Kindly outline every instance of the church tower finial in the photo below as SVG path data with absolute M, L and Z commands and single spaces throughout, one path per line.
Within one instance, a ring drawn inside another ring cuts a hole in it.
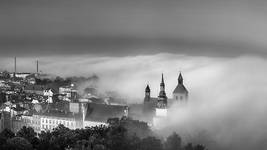
M 162 76 L 160 86 L 160 91 L 164 91 L 165 93 L 165 86 L 163 74 L 162 72 Z
M 163 91 L 165 88 L 165 86 L 163 72 L 162 75 L 160 86 L 164 88 Z
M 150 88 L 148 84 L 147 85 L 145 91 L 146 92 L 150 92 Z
M 147 85 L 145 89 L 145 99 L 143 100 L 147 101 L 150 101 L 150 88 L 148 84 Z
M 181 72 L 179 74 L 178 80 L 178 84 L 183 84 L 183 78 Z
M 167 98 L 165 90 L 165 86 L 163 74 L 162 72 L 162 76 L 160 86 L 160 90 L 158 98 L 158 107 L 166 107 L 167 105 Z

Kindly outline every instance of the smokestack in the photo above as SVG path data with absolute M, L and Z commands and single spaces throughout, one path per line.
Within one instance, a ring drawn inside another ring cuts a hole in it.
M 37 61 L 37 65 L 36 63 L 37 67 L 36 65 L 37 69 L 37 75 L 39 72 L 39 68 L 38 59 Z
M 16 56 L 14 59 L 14 72 L 16 75 Z

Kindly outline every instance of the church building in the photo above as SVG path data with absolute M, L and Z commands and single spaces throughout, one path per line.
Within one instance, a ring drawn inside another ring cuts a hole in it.
M 188 99 L 188 91 L 184 85 L 183 82 L 183 78 L 181 72 L 178 77 L 178 83 L 176 87 L 173 92 L 173 97 L 172 99 L 168 99 L 167 95 L 166 97 L 165 86 L 164 78 L 163 73 L 161 77 L 160 89 L 158 97 L 156 98 L 151 97 L 150 92 L 151 94 L 151 90 L 148 84 L 146 87 L 145 92 L 144 105 L 143 110 L 143 114 L 147 117 L 147 121 L 152 123 L 155 127 L 157 125 L 160 120 L 167 117 L 168 113 L 168 108 L 175 103 L 178 104 L 186 104 Z

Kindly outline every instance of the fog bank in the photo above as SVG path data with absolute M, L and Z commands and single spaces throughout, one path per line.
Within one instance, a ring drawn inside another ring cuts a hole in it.
M 100 80 L 99 87 L 102 90 L 112 90 L 117 91 L 126 98 L 131 103 L 141 103 L 143 100 L 145 87 L 148 82 L 152 92 L 152 96 L 157 96 L 159 91 L 159 85 L 161 77 L 161 73 L 164 73 L 167 95 L 170 99 L 172 92 L 177 84 L 178 72 L 182 71 L 184 78 L 184 82 L 189 91 L 189 103 L 187 108 L 179 108 L 173 107 L 168 114 L 174 114 L 169 117 L 168 124 L 163 123 L 163 129 L 164 133 L 168 133 L 175 131 L 182 135 L 184 139 L 205 144 L 211 149 L 240 149 L 244 150 L 255 149 L 266 149 L 267 131 L 267 121 L 266 117 L 267 111 L 267 103 L 266 99 L 267 95 L 267 81 L 266 77 L 267 73 L 267 60 L 259 57 L 246 56 L 233 58 L 205 57 L 170 54 L 164 53 L 164 54 L 124 57 L 96 57 L 90 56 L 48 57 L 38 58 L 40 61 L 40 67 L 43 72 L 55 74 L 63 76 L 90 76 L 94 74 L 98 75 Z M 18 68 L 19 71 L 34 71 L 34 61 L 36 58 L 25 58 L 18 58 L 19 63 Z M 4 69 L 11 70 L 13 66 L 13 60 L 5 58 L 0 60 L 0 67 Z

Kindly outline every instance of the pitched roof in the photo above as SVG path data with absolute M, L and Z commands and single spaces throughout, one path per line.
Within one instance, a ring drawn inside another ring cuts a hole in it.
M 85 119 L 87 121 L 94 121 L 103 122 L 107 122 L 108 118 L 112 118 L 119 117 L 117 118 L 123 117 L 128 106 L 116 105 L 109 105 L 103 104 L 89 103 L 87 107 L 87 111 Z
M 27 85 L 24 90 L 29 90 L 42 91 L 45 89 L 46 89 L 46 87 L 41 85 Z
M 188 93 L 188 92 L 184 85 L 182 84 L 178 84 L 173 92 L 174 93 Z
M 69 104 L 67 103 L 53 103 L 51 104 L 47 104 L 48 107 L 47 108 L 45 111 L 40 113 L 40 115 L 45 116 L 64 118 L 69 118 L 78 119 L 82 117 L 81 113 L 74 113 L 69 111 Z

